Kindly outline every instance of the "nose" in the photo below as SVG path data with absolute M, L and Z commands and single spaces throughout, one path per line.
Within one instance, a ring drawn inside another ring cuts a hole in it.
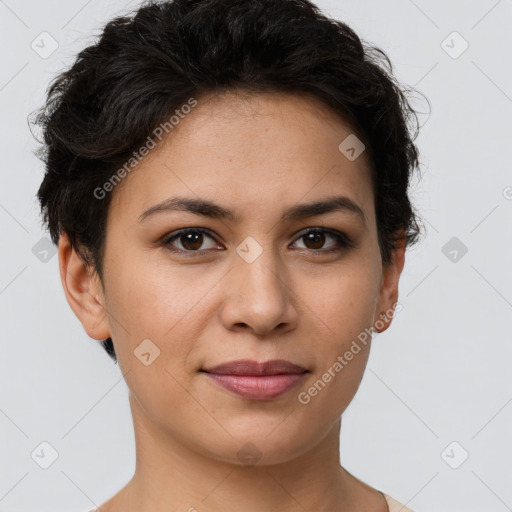
M 296 306 L 297 296 L 291 288 L 287 270 L 276 254 L 270 249 L 264 249 L 258 258 L 251 262 L 246 261 L 237 255 L 235 259 L 234 266 L 227 275 L 223 283 L 224 299 L 221 314 L 221 319 L 226 329 L 233 331 L 249 331 L 258 336 L 264 336 L 275 331 L 282 334 L 297 327 L 298 313 Z

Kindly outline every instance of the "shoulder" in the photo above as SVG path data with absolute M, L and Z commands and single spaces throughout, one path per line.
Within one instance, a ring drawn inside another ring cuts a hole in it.
M 388 504 L 389 512 L 414 512 L 409 508 L 399 502 L 390 496 L 384 493 L 382 493 Z

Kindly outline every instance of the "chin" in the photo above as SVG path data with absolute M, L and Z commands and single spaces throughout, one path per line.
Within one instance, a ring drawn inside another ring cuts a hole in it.
M 310 439 L 305 438 L 303 427 L 297 428 L 296 433 L 290 425 L 274 428 L 277 423 L 272 426 L 268 424 L 265 428 L 256 428 L 253 424 L 252 428 L 237 428 L 227 429 L 233 436 L 228 443 L 217 442 L 207 448 L 211 456 L 226 463 L 242 466 L 264 466 L 282 464 L 293 460 L 314 446 L 314 442 Z M 213 439 L 209 439 L 210 444 Z M 281 416 L 280 421 L 284 420 Z

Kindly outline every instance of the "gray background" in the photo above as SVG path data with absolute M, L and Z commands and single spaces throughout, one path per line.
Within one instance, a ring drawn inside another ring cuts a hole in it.
M 415 182 L 412 197 L 424 221 L 428 237 L 409 252 L 400 285 L 402 309 L 389 330 L 375 337 L 367 371 L 359 390 L 344 416 L 341 446 L 342 463 L 350 472 L 420 512 L 501 512 L 512 509 L 512 411 L 511 342 L 512 284 L 511 259 L 512 179 L 510 149 L 512 102 L 512 73 L 510 64 L 512 8 L 511 0 L 462 2 L 397 0 L 323 1 L 317 3 L 328 13 L 348 23 L 363 38 L 382 47 L 391 58 L 398 80 L 423 92 L 432 104 L 432 116 L 421 115 L 422 131 L 417 140 L 421 153 L 423 179 Z M 84 511 L 105 501 L 124 485 L 134 471 L 134 441 L 126 387 L 119 371 L 96 342 L 87 336 L 65 300 L 58 273 L 58 261 L 54 251 L 44 253 L 47 234 L 42 230 L 35 195 L 43 174 L 42 164 L 31 154 L 36 145 L 27 127 L 26 115 L 41 104 L 49 78 L 69 64 L 78 50 L 91 42 L 108 19 L 138 2 L 89 0 L 33 1 L 0 0 L 0 72 L 1 150 L 0 226 L 1 230 L 0 300 L 1 349 L 0 368 L 0 511 Z M 41 468 L 30 455 L 46 440 L 60 455 L 48 469 Z M 48 52 L 51 41 L 44 31 L 59 43 L 56 52 L 42 59 L 42 36 Z M 420 96 L 413 106 L 427 113 L 428 105 Z M 39 44 L 38 53 L 30 46 Z

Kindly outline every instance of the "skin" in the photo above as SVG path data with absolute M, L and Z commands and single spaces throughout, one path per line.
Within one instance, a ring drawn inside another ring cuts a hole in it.
M 136 471 L 131 481 L 99 509 L 103 512 L 209 511 L 303 511 L 386 512 L 388 508 L 381 493 L 354 477 L 339 464 L 340 417 L 358 390 L 368 358 L 370 342 L 307 404 L 300 404 L 297 393 L 309 389 L 361 333 L 397 303 L 399 278 L 404 264 L 405 238 L 398 244 L 392 263 L 383 267 L 378 244 L 373 192 L 365 153 L 352 162 L 338 150 L 339 143 L 352 133 L 351 127 L 316 100 L 303 95 L 279 94 L 247 95 L 231 92 L 199 99 L 198 104 L 158 146 L 114 189 L 107 224 L 103 285 L 70 245 L 65 233 L 58 244 L 61 278 L 67 300 L 89 336 L 99 341 L 111 336 L 129 391 L 136 442 Z M 300 386 L 271 401 L 250 401 L 232 394 L 198 371 L 203 367 L 243 358 L 265 361 L 282 357 L 310 370 Z M 174 195 L 208 199 L 239 214 L 240 220 L 216 219 L 183 211 L 159 212 L 138 223 L 142 211 Z M 353 213 L 343 210 L 282 223 L 279 216 L 291 207 L 344 194 L 362 208 L 367 224 Z M 173 253 L 161 238 L 180 229 L 201 227 L 212 231 L 194 244 L 175 237 L 172 248 L 203 252 L 194 257 Z M 316 243 L 303 236 L 306 229 L 319 226 L 343 232 L 357 245 L 331 253 L 324 252 L 339 245 L 328 233 Z M 250 264 L 234 251 L 248 235 L 256 239 L 264 252 Z M 149 337 L 161 354 L 147 367 L 133 353 L 139 344 Z M 250 442 L 261 457 L 256 465 L 248 465 L 237 455 Z M 380 333 L 388 328 L 392 319 L 386 318 Z

